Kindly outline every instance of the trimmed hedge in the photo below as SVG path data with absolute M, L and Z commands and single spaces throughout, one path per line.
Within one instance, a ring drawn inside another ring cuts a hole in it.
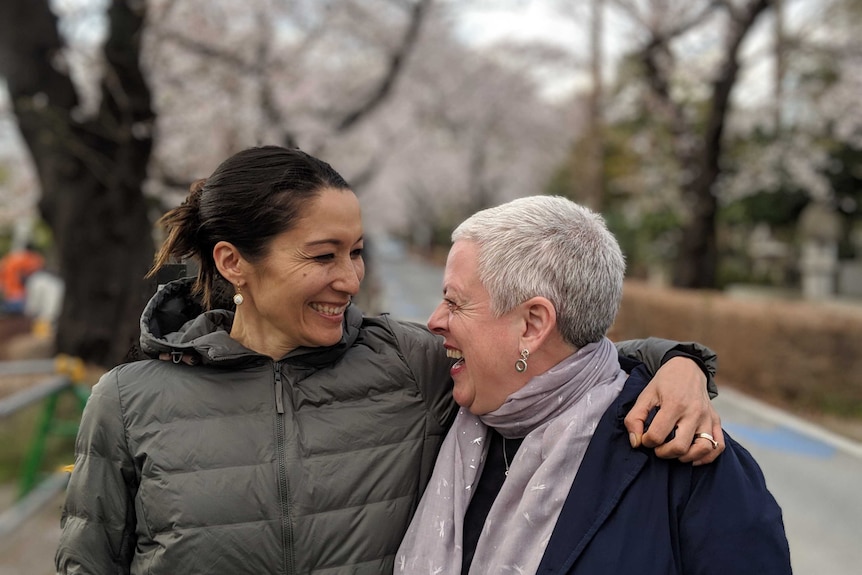
M 862 305 L 764 299 L 742 299 L 711 291 L 658 288 L 639 281 L 626 281 L 621 309 L 609 335 L 615 340 L 655 336 L 684 341 L 698 341 L 714 349 L 719 355 L 719 380 L 733 381 L 733 386 L 759 397 L 790 403 L 802 409 L 814 409 L 843 416 L 862 417 Z

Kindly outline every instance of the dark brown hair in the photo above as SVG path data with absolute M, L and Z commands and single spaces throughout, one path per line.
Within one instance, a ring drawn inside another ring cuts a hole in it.
M 198 273 L 193 292 L 200 294 L 203 306 L 210 310 L 218 294 L 227 291 L 226 282 L 218 272 L 213 257 L 213 248 L 220 240 L 234 244 L 245 259 L 254 262 L 265 256 L 272 238 L 292 228 L 300 217 L 307 203 L 326 188 L 349 190 L 350 186 L 329 164 L 299 150 L 274 146 L 262 146 L 241 151 L 222 162 L 209 178 L 193 182 L 185 202 L 161 216 L 158 224 L 168 230 L 168 235 L 156 256 L 148 277 L 154 276 L 160 268 L 172 261 L 197 260 Z

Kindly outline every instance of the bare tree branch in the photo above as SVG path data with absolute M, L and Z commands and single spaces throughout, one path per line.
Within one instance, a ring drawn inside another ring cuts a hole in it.
M 703 23 L 712 13 L 716 9 L 726 4 L 725 0 L 711 0 L 700 7 L 688 4 L 683 4 L 683 9 L 675 13 L 679 18 L 673 18 L 668 15 L 666 7 L 656 5 L 654 0 L 647 5 L 653 8 L 648 15 L 641 11 L 642 3 L 632 0 L 611 0 L 611 4 L 622 11 L 639 26 L 649 31 L 652 36 L 659 36 L 668 41 L 684 34 Z
M 412 7 L 409 21 L 400 45 L 390 56 L 387 69 L 376 89 L 372 91 L 368 98 L 345 116 L 337 125 L 336 132 L 343 133 L 348 131 L 364 117 L 372 112 L 384 102 L 391 92 L 403 68 L 406 61 L 416 44 L 424 17 L 434 0 L 418 0 Z
M 155 27 L 149 32 L 159 39 L 172 42 L 200 56 L 218 61 L 220 63 L 229 65 L 244 73 L 255 74 L 260 73 L 261 64 L 254 62 L 249 62 L 237 55 L 235 50 L 226 49 L 192 39 L 178 32 Z

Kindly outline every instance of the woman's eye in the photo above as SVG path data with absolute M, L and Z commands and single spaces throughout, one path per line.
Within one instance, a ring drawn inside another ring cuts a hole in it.
M 320 262 L 328 262 L 333 260 L 335 256 L 334 254 L 330 253 L 329 254 L 325 254 L 319 255 L 313 257 L 314 260 Z
M 359 248 L 352 250 L 350 254 L 352 258 L 356 259 L 362 257 L 364 249 L 362 248 Z

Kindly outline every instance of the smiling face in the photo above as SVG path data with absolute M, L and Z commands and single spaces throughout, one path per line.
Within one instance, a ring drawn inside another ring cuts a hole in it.
M 444 298 L 428 320 L 428 328 L 443 337 L 448 356 L 459 359 L 451 369 L 454 384 L 453 397 L 459 405 L 478 415 L 493 411 L 502 405 L 507 397 L 524 385 L 525 376 L 514 371 L 514 364 L 520 353 L 519 344 L 522 322 L 515 309 L 498 318 L 493 316 L 489 294 L 478 277 L 478 248 L 474 242 L 461 240 L 454 243 L 449 253 L 445 270 L 443 286 Z
M 296 347 L 334 346 L 341 339 L 344 314 L 352 296 L 357 293 L 364 274 L 364 263 L 362 258 L 363 234 L 359 203 L 352 191 L 327 188 L 307 204 L 295 227 L 274 237 L 263 260 L 254 264 L 244 261 L 250 272 L 243 275 L 247 282 L 241 287 L 245 301 L 237 307 L 237 313 L 231 335 L 251 349 L 278 359 Z

